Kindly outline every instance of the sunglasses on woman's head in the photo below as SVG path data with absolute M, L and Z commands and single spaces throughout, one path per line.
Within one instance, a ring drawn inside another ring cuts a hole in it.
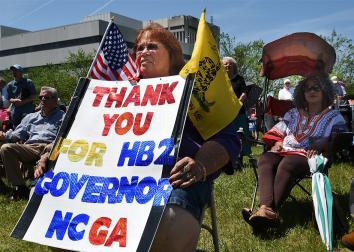
M 146 50 L 150 52 L 152 51 L 156 51 L 159 47 L 160 46 L 156 43 L 154 43 L 150 42 L 150 43 L 139 45 L 136 50 L 136 54 L 140 54 L 145 50 L 143 49 L 148 49 Z
M 309 92 L 312 91 L 317 92 L 321 91 L 321 89 L 319 85 L 315 85 L 311 86 L 305 86 L 304 88 L 305 92 Z

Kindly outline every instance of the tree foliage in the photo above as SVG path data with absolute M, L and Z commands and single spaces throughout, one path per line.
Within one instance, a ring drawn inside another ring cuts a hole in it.
M 77 53 L 70 53 L 67 59 L 65 66 L 66 72 L 69 73 L 77 79 L 81 77 L 86 77 L 92 62 L 95 55 L 95 51 L 90 52 L 86 53 L 80 48 Z
M 350 39 L 340 34 L 333 30 L 330 36 L 325 36 L 323 37 L 327 42 L 333 46 L 336 52 L 336 63 L 333 69 L 332 74 L 337 76 L 348 83 L 354 84 L 354 47 L 352 39 Z
M 260 86 L 263 84 L 264 78 L 259 75 L 261 67 L 261 64 L 260 60 L 262 56 L 262 50 L 265 43 L 261 40 L 257 40 L 246 43 L 236 42 L 236 39 L 228 34 L 222 33 L 220 37 L 220 47 L 222 56 L 228 56 L 232 57 L 236 60 L 238 69 L 238 73 L 244 77 L 246 81 L 253 82 Z
M 95 55 L 95 51 L 86 53 L 80 48 L 77 53 L 70 53 L 66 61 L 62 64 L 48 64 L 44 66 L 38 67 L 34 67 L 26 69 L 25 77 L 32 79 L 36 87 L 37 93 L 42 86 L 48 86 L 56 88 L 58 91 L 59 96 L 62 102 L 68 104 L 74 91 L 78 81 L 80 77 L 86 77 L 87 73 Z M 9 82 L 12 78 L 11 70 L 7 70 L 0 73 L 1 77 L 2 76 Z

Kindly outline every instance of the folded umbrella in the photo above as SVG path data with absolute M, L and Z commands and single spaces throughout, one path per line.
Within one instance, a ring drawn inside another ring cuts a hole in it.
M 333 224 L 332 215 L 333 199 L 331 186 L 328 178 L 325 166 L 327 159 L 321 155 L 313 155 L 308 161 L 312 175 L 312 194 L 316 220 L 317 224 L 322 240 L 325 245 L 327 250 L 332 251 L 333 235 Z

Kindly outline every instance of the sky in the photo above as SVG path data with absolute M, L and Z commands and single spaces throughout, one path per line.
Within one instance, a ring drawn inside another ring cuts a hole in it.
M 0 25 L 14 27 L 34 31 L 80 22 L 84 16 L 107 12 L 113 12 L 139 20 L 149 20 L 181 15 L 189 15 L 199 18 L 202 10 L 206 8 L 206 15 L 209 22 L 213 16 L 213 22 L 220 27 L 221 31 L 227 33 L 238 42 L 248 42 L 259 39 L 267 43 L 286 35 L 296 32 L 311 32 L 321 35 L 329 36 L 334 29 L 339 34 L 346 36 L 354 41 L 354 0 L 174 0 L 53 0 L 0 0 L 1 11 L 0 16 Z

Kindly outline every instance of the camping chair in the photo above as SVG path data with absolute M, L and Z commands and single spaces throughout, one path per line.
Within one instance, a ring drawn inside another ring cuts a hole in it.
M 270 130 L 278 121 L 282 119 L 286 112 L 295 106 L 291 100 L 279 100 L 271 96 L 268 96 L 266 102 L 266 110 L 264 116 L 266 130 Z
M 341 132 L 343 133 L 338 133 L 333 136 L 329 145 L 330 147 L 329 151 L 325 154 L 328 159 L 325 170 L 328 171 L 333 163 L 338 160 L 338 156 L 345 150 L 349 148 L 353 148 L 354 132 Z M 253 212 L 255 207 L 259 183 L 258 184 L 257 160 L 254 158 L 250 158 L 249 162 L 253 170 L 255 177 L 255 183 L 254 188 L 252 194 L 252 200 L 250 209 L 247 213 L 243 211 L 242 214 L 247 216 L 249 214 Z M 311 179 L 311 176 L 305 176 L 307 177 L 297 179 L 294 184 L 294 188 L 295 186 L 302 190 L 306 194 L 311 198 L 311 192 L 308 191 L 300 182 L 305 179 Z M 264 152 L 266 149 L 265 144 L 260 141 L 256 141 L 252 139 L 247 140 L 264 146 Z M 296 201 L 296 198 L 290 194 L 289 197 Z
M 353 142 L 352 144 L 353 136 L 353 132 L 345 132 L 337 134 L 332 138 L 329 151 L 326 155 L 328 157 L 328 161 L 326 165 L 326 171 L 330 168 L 332 163 L 340 158 L 348 152 L 348 149 L 353 149 Z M 294 107 L 292 101 L 279 100 L 273 97 L 269 96 L 267 98 L 267 105 L 265 114 L 272 118 L 276 117 L 280 119 L 284 116 L 287 111 Z M 255 205 L 256 197 L 258 189 L 258 181 L 257 164 L 257 160 L 253 158 L 250 158 L 250 163 L 255 175 L 255 184 L 253 192 L 252 197 L 251 211 L 253 212 Z M 295 186 L 296 186 L 309 196 L 311 196 L 311 192 L 309 192 L 300 182 L 304 179 L 308 179 L 312 177 L 308 176 L 306 177 L 297 179 L 295 182 Z M 242 141 L 249 141 L 263 146 L 265 152 L 266 151 L 266 147 L 264 143 L 260 141 L 255 141 L 251 139 L 247 139 L 243 138 Z M 296 201 L 296 198 L 290 194 L 289 197 Z
M 215 252 L 219 252 L 219 241 L 217 227 L 216 212 L 216 208 L 214 196 L 214 183 L 212 183 L 212 187 L 210 200 L 206 209 L 209 209 L 210 215 L 210 224 L 206 224 L 204 223 L 200 226 L 204 229 L 208 231 L 208 232 L 212 237 L 212 238 L 214 249 Z M 203 216 L 205 213 L 204 211 Z M 201 219 L 204 219 L 204 215 L 203 218 Z
M 334 48 L 321 38 L 313 33 L 302 32 L 288 35 L 265 45 L 263 49 L 261 61 L 262 65 L 260 75 L 265 77 L 263 88 L 262 98 L 260 102 L 263 106 L 264 115 L 263 119 L 264 131 L 269 130 L 275 122 L 273 121 L 274 117 L 280 118 L 293 106 L 288 102 L 280 101 L 272 97 L 268 98 L 269 85 L 270 81 L 294 75 L 306 76 L 314 72 L 320 72 L 329 73 L 333 67 L 336 57 Z M 254 208 L 258 186 L 257 161 L 251 160 L 251 165 L 255 173 L 256 183 L 253 193 L 251 212 Z M 302 189 L 306 189 L 300 185 Z
M 287 111 L 294 107 L 293 102 L 286 100 L 279 100 L 271 96 L 268 96 L 266 102 L 266 107 L 264 115 L 265 119 L 267 115 L 271 119 L 276 118 L 281 121 Z M 253 157 L 249 157 L 249 162 L 254 172 L 255 178 L 255 184 L 253 192 L 252 197 L 251 211 L 253 212 L 255 205 L 256 197 L 258 189 L 258 183 L 257 160 Z M 263 151 L 267 150 L 264 142 L 243 137 L 241 141 L 248 141 L 263 146 Z M 266 130 L 268 130 L 278 122 L 274 120 L 273 121 L 265 122 Z M 312 195 L 299 183 L 301 179 L 295 182 L 306 193 Z

